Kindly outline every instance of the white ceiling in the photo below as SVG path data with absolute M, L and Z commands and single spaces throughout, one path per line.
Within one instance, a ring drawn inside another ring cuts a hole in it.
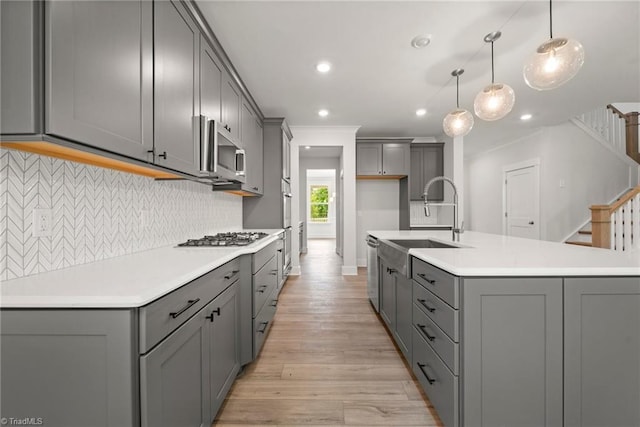
M 553 4 L 554 37 L 573 37 L 583 44 L 586 54 L 585 66 L 573 80 L 553 91 L 538 92 L 526 86 L 522 77 L 522 67 L 525 60 L 549 35 L 549 3 L 545 0 L 510 1 L 225 1 L 197 0 L 198 5 L 254 98 L 267 117 L 286 117 L 291 126 L 360 125 L 357 136 L 443 137 L 442 120 L 448 111 L 455 107 L 455 79 L 450 74 L 455 67 L 466 69 L 460 80 L 460 106 L 472 111 L 474 97 L 490 80 L 490 45 L 482 41 L 485 34 L 500 29 L 503 37 L 495 42 L 495 82 L 510 84 L 516 93 L 516 103 L 512 112 L 500 121 L 486 123 L 476 117 L 474 129 L 465 139 L 465 153 L 474 153 L 547 125 L 563 122 L 576 115 L 613 102 L 640 102 L 640 1 L 555 0 Z M 422 33 L 432 34 L 429 47 L 419 50 L 410 47 L 411 38 Z M 315 65 L 321 60 L 332 62 L 333 70 L 324 76 L 316 72 Z M 522 113 L 533 113 L 533 119 L 525 123 L 518 120 Z M 415 110 L 421 107 L 429 109 L 425 117 L 416 117 Z M 320 108 L 327 108 L 331 114 L 323 119 L 316 114 Z

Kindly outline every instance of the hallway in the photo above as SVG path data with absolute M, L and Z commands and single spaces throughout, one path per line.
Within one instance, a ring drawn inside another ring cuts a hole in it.
M 370 304 L 366 294 L 366 269 L 360 269 L 358 276 L 340 276 L 341 259 L 335 254 L 335 239 L 308 240 L 308 254 L 301 256 L 301 268 L 303 275 L 290 277 L 282 290 L 273 326 L 258 359 L 247 368 L 243 376 L 237 379 L 214 425 L 219 427 L 228 426 L 286 425 L 315 426 L 363 425 L 368 426 L 441 426 L 394 345 Z

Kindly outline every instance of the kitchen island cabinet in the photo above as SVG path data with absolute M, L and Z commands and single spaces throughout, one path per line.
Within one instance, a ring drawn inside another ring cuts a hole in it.
M 602 425 L 623 427 L 640 425 L 640 411 L 637 404 L 640 399 L 640 260 L 636 254 L 589 248 L 576 248 L 556 243 L 471 232 L 463 233 L 460 243 L 451 241 L 447 231 L 368 231 L 379 239 L 431 239 L 453 244 L 454 248 L 410 249 L 413 304 L 403 304 L 396 298 L 396 324 L 400 312 L 412 311 L 412 360 L 407 358 L 415 375 L 446 426 L 506 425 L 554 426 L 573 426 Z M 396 342 L 401 349 L 402 343 L 394 332 Z

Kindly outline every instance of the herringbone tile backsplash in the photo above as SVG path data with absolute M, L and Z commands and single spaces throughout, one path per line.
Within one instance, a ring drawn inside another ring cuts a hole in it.
M 241 197 L 211 191 L 209 186 L 186 181 L 155 181 L 149 178 L 32 154 L 2 149 L 0 155 L 0 280 L 7 280 L 181 242 L 189 238 L 197 238 L 205 234 L 242 229 L 242 201 Z M 52 237 L 33 237 L 32 211 L 36 208 L 52 209 Z

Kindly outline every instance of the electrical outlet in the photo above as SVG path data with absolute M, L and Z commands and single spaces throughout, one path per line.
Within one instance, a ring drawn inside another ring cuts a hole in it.
M 33 237 L 46 237 L 51 236 L 52 232 L 52 213 L 51 209 L 33 209 Z

